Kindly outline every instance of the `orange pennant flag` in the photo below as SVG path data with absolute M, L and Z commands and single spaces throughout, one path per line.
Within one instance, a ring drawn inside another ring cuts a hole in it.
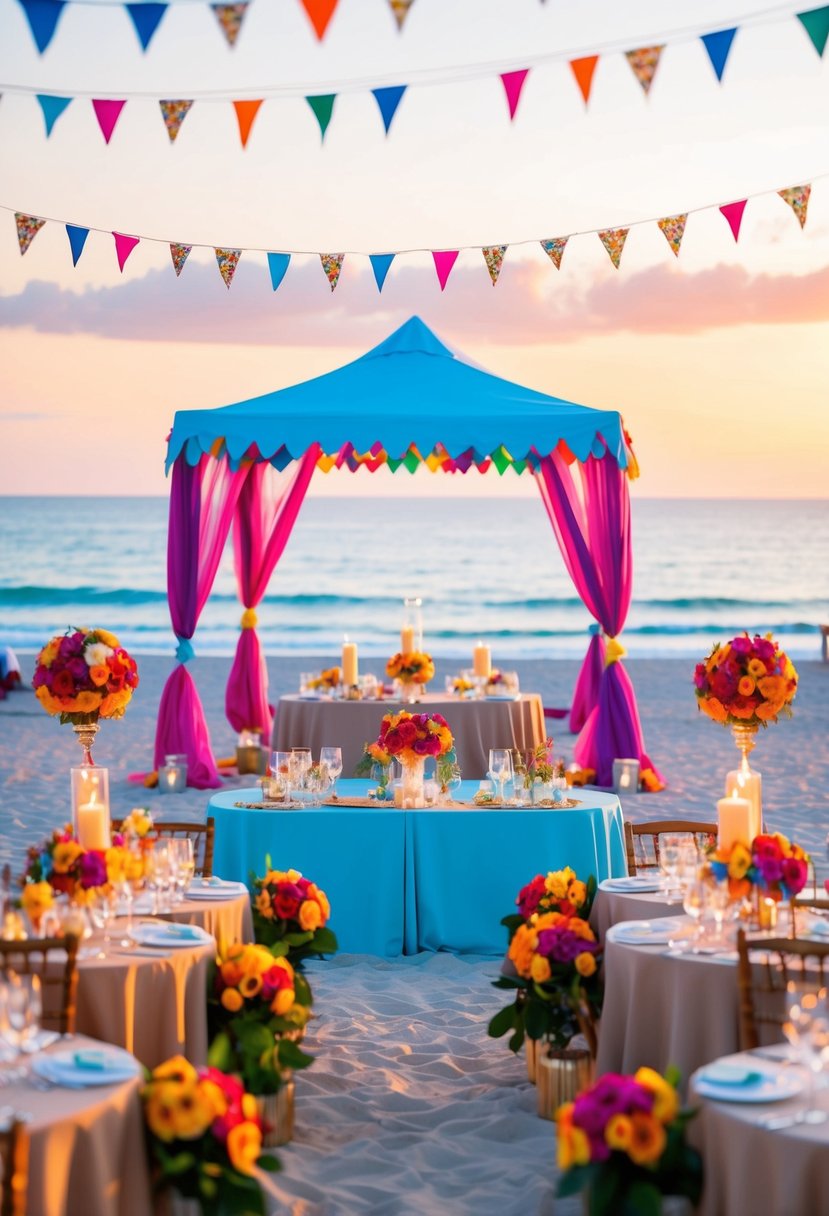
M 664 45 L 651 46 L 626 52 L 626 57 L 645 94 L 649 93 Z
M 336 8 L 338 0 L 300 0 L 320 41 L 324 38 L 327 27 Z
M 684 234 L 688 213 L 684 213 L 676 216 L 663 218 L 657 221 L 658 226 L 665 236 L 674 254 L 678 257 L 681 243 Z
M 586 105 L 589 100 L 594 72 L 599 58 L 598 54 L 570 61 L 570 65 Z
M 233 102 L 239 128 L 240 137 L 243 148 L 246 146 L 253 123 L 262 104 L 262 99 L 257 100 L 242 100 Z
M 398 30 L 402 31 L 404 24 L 414 0 L 389 0 L 390 7 L 396 21 Z
M 620 264 L 623 248 L 630 228 L 620 228 L 618 229 L 600 231 L 598 234 L 614 266 L 618 269 Z
M 807 211 L 811 190 L 811 185 L 807 184 L 800 186 L 789 188 L 778 191 L 779 196 L 792 208 L 802 228 L 806 225 Z

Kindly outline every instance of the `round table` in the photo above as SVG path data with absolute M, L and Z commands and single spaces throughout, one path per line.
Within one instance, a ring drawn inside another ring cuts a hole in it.
M 647 920 L 682 914 L 682 905 L 680 901 L 669 903 L 662 892 L 636 894 L 598 889 L 590 914 L 590 924 L 600 941 L 604 941 L 608 931 L 612 926 L 622 921 Z
M 168 912 L 157 913 L 160 919 L 197 926 L 209 933 L 218 941 L 228 944 L 253 942 L 254 936 L 249 891 L 245 890 L 232 898 L 208 899 L 185 899 Z M 142 894 L 136 901 L 134 911 L 136 915 L 145 915 L 151 911 L 152 899 Z M 119 922 L 119 931 L 124 922 Z
M 542 702 L 538 694 L 530 693 L 514 698 L 484 698 L 469 700 L 443 694 L 429 695 L 413 706 L 392 699 L 379 701 L 351 701 L 323 698 L 311 699 L 295 695 L 280 697 L 274 725 L 272 747 L 288 752 L 292 747 L 309 747 L 316 757 L 322 746 L 341 746 L 343 758 L 343 775 L 351 777 L 363 756 L 365 744 L 377 738 L 382 718 L 386 713 L 397 713 L 404 709 L 421 713 L 441 713 L 447 720 L 455 738 L 455 748 L 464 777 L 479 780 L 487 776 L 490 748 L 530 749 L 542 745 L 546 736 Z

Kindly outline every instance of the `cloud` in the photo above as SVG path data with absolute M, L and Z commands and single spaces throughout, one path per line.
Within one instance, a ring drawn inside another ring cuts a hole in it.
M 243 256 L 230 292 L 225 288 L 215 265 L 190 260 L 177 281 L 171 268 L 152 270 L 140 278 L 77 293 L 43 281 L 28 283 L 20 293 L 0 297 L 0 328 L 29 327 L 44 333 L 80 333 L 135 340 L 307 346 L 369 344 L 414 312 L 461 343 L 466 339 L 504 344 L 555 344 L 611 333 L 684 334 L 737 326 L 829 321 L 829 265 L 807 274 L 750 274 L 739 266 L 722 264 L 690 274 L 671 264 L 590 281 L 569 279 L 547 264 L 506 258 L 501 278 L 494 289 L 484 267 L 457 265 L 444 294 L 440 293 L 431 267 L 392 265 L 382 296 L 378 292 L 364 259 L 347 258 L 334 295 L 315 259 L 294 260 L 279 292 L 273 293 L 261 255 Z

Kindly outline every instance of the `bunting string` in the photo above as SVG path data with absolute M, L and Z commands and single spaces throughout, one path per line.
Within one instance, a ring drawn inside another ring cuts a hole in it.
M 119 269 L 123 273 L 126 261 L 140 242 L 168 244 L 176 277 L 180 277 L 192 248 L 213 249 L 222 279 L 229 290 L 242 253 L 266 253 L 273 290 L 277 290 L 285 277 L 293 255 L 318 257 L 332 292 L 336 289 L 346 256 L 368 257 L 380 293 L 394 259 L 403 254 L 429 253 L 433 260 L 440 290 L 444 290 L 461 250 L 477 249 L 481 252 L 492 286 L 497 286 L 509 247 L 538 244 L 559 271 L 567 245 L 574 237 L 597 235 L 615 268 L 619 270 L 625 244 L 631 229 L 655 223 L 664 235 L 673 254 L 678 257 L 690 214 L 717 209 L 722 214 L 736 242 L 739 238 L 743 218 L 749 199 L 776 194 L 789 206 L 801 230 L 805 226 L 813 182 L 829 177 L 827 173 L 814 176 L 811 183 L 746 194 L 743 198 L 720 204 L 711 204 L 687 210 L 672 216 L 653 217 L 607 228 L 583 230 L 551 238 L 530 238 L 508 243 L 459 246 L 455 249 L 412 248 L 382 253 L 351 251 L 333 253 L 305 250 L 282 251 L 250 246 L 235 248 L 218 245 L 175 242 L 155 236 L 125 234 L 118 231 L 71 223 L 61 218 L 40 216 L 2 205 L 0 209 L 14 214 L 20 254 L 25 255 L 46 223 L 58 223 L 66 227 L 73 264 L 77 265 L 90 232 L 109 232 L 114 240 Z

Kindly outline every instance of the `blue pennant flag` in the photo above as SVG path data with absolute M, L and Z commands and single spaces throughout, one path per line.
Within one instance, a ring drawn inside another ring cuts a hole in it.
M 73 262 L 73 266 L 76 266 L 83 250 L 87 238 L 89 234 L 89 229 L 69 224 L 66 224 L 66 229 L 70 244 Z
M 288 268 L 291 258 L 291 254 L 268 252 L 267 257 L 273 291 L 276 291 L 280 285 Z
M 63 0 L 19 0 L 26 15 L 31 32 L 39 52 L 43 53 L 49 45 L 55 32 L 56 27 L 64 8 Z
M 396 255 L 394 254 L 376 254 L 369 257 L 379 293 L 382 292 L 383 286 L 389 269 Z
M 47 139 L 50 135 L 55 123 L 71 102 L 72 98 L 40 94 L 36 94 L 42 111 L 45 124 Z
M 721 81 L 726 63 L 736 32 L 736 28 L 706 34 L 700 37 L 708 54 L 718 80 Z
M 130 3 L 125 6 L 131 18 L 143 50 L 146 51 L 152 38 L 158 27 L 167 9 L 166 3 Z
M 380 88 L 372 90 L 382 117 L 386 134 L 388 134 L 394 116 L 407 86 L 403 85 Z

